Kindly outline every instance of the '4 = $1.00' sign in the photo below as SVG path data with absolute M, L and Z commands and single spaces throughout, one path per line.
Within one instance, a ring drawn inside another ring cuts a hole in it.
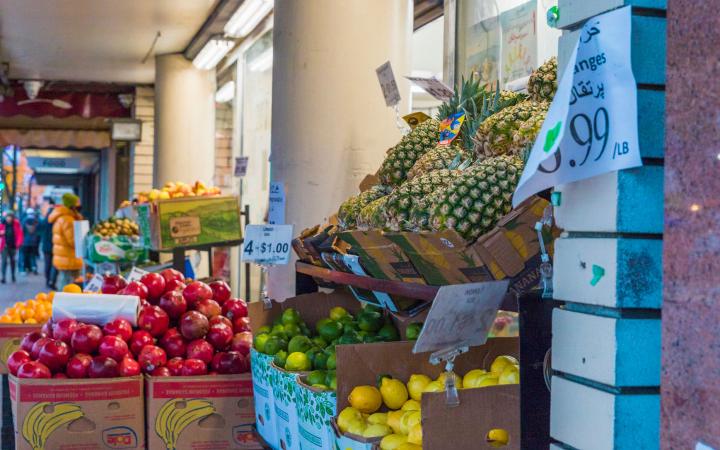
M 434 352 L 444 350 L 450 350 L 466 346 L 477 346 L 482 345 L 486 342 L 488 333 L 492 326 L 498 310 L 507 292 L 509 280 L 443 286 L 438 290 L 421 332 L 413 349 L 413 353 Z
M 289 263 L 293 229 L 293 225 L 271 225 L 251 224 L 246 226 L 241 256 L 242 262 L 252 262 L 261 265 L 283 265 Z
M 600 175 L 609 172 L 642 165 L 638 141 L 637 108 L 637 90 L 630 59 L 631 8 L 627 6 L 592 18 L 583 27 L 579 34 L 579 39 L 564 69 L 558 88 L 513 197 L 513 206 L 517 205 L 530 196 L 547 188 Z

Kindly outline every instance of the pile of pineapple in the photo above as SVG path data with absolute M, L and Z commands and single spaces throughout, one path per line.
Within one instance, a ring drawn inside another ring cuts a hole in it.
M 522 173 L 525 158 L 539 132 L 552 99 L 557 89 L 557 60 L 553 57 L 531 74 L 528 84 L 528 94 L 488 89 L 474 79 L 463 80 L 454 97 L 440 107 L 438 117 L 420 123 L 396 145 L 390 149 L 378 172 L 380 184 L 348 199 L 339 207 L 338 220 L 345 229 L 381 229 L 391 231 L 434 231 L 453 229 L 470 242 L 493 228 L 500 219 L 510 212 L 512 196 Z M 439 146 L 439 125 L 442 120 L 461 111 L 465 111 L 466 117 L 458 136 L 449 146 Z

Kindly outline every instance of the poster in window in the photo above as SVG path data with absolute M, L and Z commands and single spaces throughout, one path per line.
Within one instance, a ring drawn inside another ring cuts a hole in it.
M 507 83 L 528 76 L 537 65 L 537 33 L 536 22 L 537 0 L 533 0 L 501 13 L 500 18 L 500 23 L 502 30 L 502 82 Z
M 466 74 L 476 74 L 482 84 L 492 84 L 498 80 L 498 58 L 500 54 L 500 41 L 499 18 L 496 16 L 481 21 L 467 27 L 466 51 Z

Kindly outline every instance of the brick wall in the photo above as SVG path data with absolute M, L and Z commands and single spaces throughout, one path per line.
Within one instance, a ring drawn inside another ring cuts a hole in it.
M 132 157 L 132 168 L 131 189 L 135 196 L 140 192 L 149 191 L 153 186 L 154 146 L 154 89 L 151 87 L 138 87 L 136 90 L 136 96 L 134 106 L 134 117 L 138 119 L 142 120 L 142 140 L 134 145 L 134 151 Z

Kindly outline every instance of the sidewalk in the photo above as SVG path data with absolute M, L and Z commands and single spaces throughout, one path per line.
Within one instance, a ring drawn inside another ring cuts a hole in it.
M 10 282 L 9 274 L 7 284 L 0 284 L 0 312 L 18 301 L 23 301 L 34 297 L 39 292 L 47 292 L 48 290 L 45 285 L 45 279 L 43 275 L 23 274 L 16 274 L 17 282 L 15 283 Z M 41 260 L 37 261 L 42 264 Z

